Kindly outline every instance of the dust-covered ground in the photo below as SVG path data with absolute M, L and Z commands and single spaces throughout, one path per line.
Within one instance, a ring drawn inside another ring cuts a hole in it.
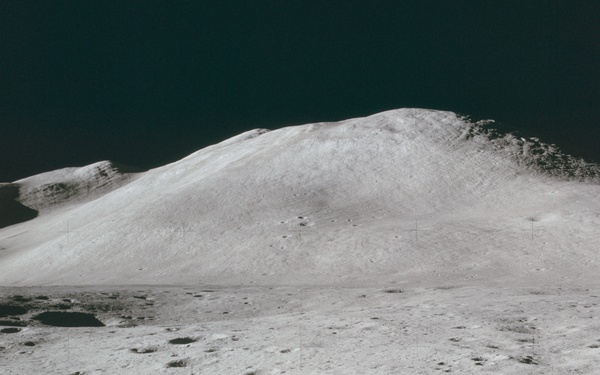
M 119 287 L 5 287 L 0 290 L 0 361 L 2 374 L 298 374 L 428 374 L 445 373 L 468 374 L 600 374 L 600 289 L 596 286 L 510 287 L 465 285 L 429 286 L 392 285 L 386 288 L 316 287 L 123 286 Z M 62 327 L 65 325 L 89 325 L 84 327 Z

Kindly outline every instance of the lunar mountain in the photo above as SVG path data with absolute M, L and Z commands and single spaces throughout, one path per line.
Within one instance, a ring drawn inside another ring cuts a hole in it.
M 600 259 L 600 167 L 561 153 L 556 146 L 493 131 L 487 121 L 474 123 L 454 113 L 419 109 L 400 109 L 334 123 L 318 123 L 272 130 L 256 129 L 198 151 L 177 162 L 141 173 L 107 162 L 49 172 L 0 186 L 0 285 L 32 285 L 217 284 L 226 285 L 372 285 L 396 282 L 459 282 L 508 283 L 588 280 L 597 276 Z

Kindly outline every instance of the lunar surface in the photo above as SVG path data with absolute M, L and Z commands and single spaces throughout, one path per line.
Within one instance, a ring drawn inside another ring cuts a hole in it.
M 255 129 L 201 150 L 177 162 L 144 172 L 106 161 L 87 166 L 53 171 L 0 185 L 0 372 L 8 374 L 444 374 L 600 374 L 600 263 L 600 166 L 561 153 L 557 146 L 494 131 L 492 121 L 473 122 L 454 113 L 419 109 L 401 109 L 334 123 L 318 123 L 272 130 Z

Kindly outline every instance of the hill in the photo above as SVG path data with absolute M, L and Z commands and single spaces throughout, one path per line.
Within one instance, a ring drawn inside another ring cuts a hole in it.
M 86 284 L 183 284 L 206 283 L 235 284 L 373 284 L 396 281 L 431 282 L 443 281 L 526 282 L 579 279 L 595 275 L 598 257 L 599 167 L 562 154 L 556 146 L 493 132 L 487 122 L 473 123 L 453 113 L 429 110 L 402 109 L 335 123 L 318 123 L 273 130 L 256 129 L 199 151 L 175 163 L 141 173 L 123 173 L 107 162 L 40 175 L 12 183 L 21 191 L 15 202 L 40 214 L 30 220 L 0 229 L 0 282 L 5 285 Z

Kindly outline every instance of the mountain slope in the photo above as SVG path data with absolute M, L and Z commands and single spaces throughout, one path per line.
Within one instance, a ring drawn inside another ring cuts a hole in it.
M 530 280 L 576 278 L 595 273 L 598 215 L 597 166 L 562 156 L 556 149 L 538 142 L 497 135 L 480 124 L 472 124 L 450 112 L 404 109 L 336 123 L 324 123 L 290 127 L 271 131 L 255 130 L 197 152 L 177 162 L 140 174 L 132 181 L 93 200 L 80 201 L 27 222 L 0 230 L 0 282 L 5 284 L 198 283 L 374 283 L 398 280 L 514 280 L 516 276 Z
M 50 172 L 43 173 L 13 182 L 18 186 L 20 191 L 18 200 L 25 206 L 42 211 L 59 206 L 76 202 L 82 203 L 96 198 L 129 182 L 134 177 L 137 170 L 107 161 L 103 161 L 86 166 L 77 168 L 66 168 Z
M 131 181 L 136 175 L 136 170 L 107 161 L 103 161 L 79 168 L 66 168 L 50 172 L 43 173 L 7 184 L 0 184 L 0 228 L 12 225 L 35 218 L 40 213 L 44 214 L 48 212 L 68 205 L 79 204 L 95 199 Z

